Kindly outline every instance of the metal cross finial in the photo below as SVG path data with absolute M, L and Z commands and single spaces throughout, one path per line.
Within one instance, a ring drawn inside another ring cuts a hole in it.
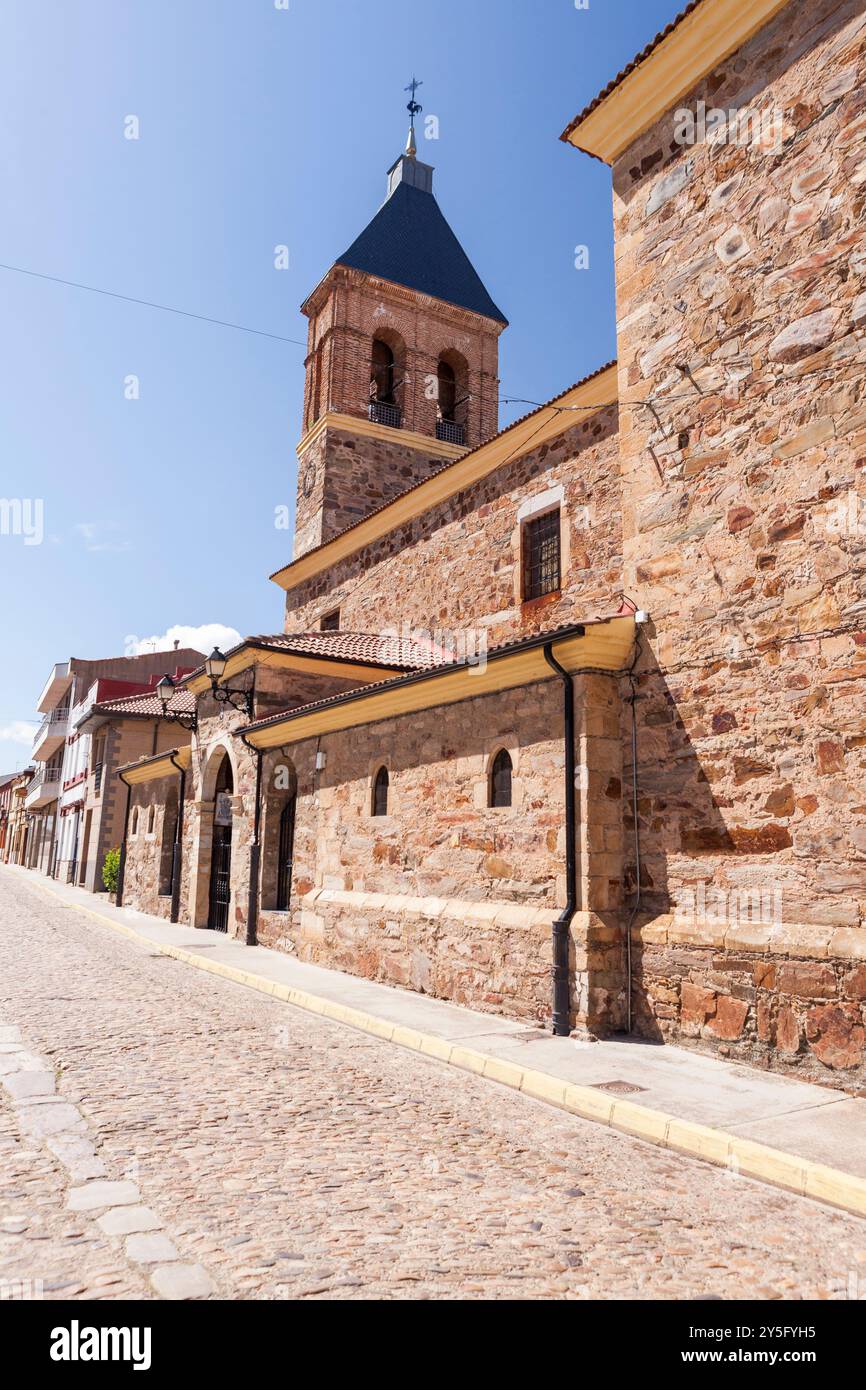
M 414 129 L 415 117 L 420 114 L 423 108 L 415 99 L 417 89 L 424 83 L 416 79 L 413 74 L 411 82 L 404 90 L 411 93 L 411 99 L 407 106 L 411 119 L 411 128 Z

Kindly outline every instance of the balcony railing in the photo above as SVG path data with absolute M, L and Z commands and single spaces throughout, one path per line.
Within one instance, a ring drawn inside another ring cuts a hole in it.
M 25 800 L 25 808 L 31 809 L 45 801 L 55 800 L 60 790 L 59 785 L 61 773 L 60 767 L 43 764 L 37 771 L 27 785 Z
M 436 439 L 462 446 L 465 442 L 465 427 L 457 422 L 446 420 L 436 420 Z
M 43 758 L 66 737 L 69 713 L 69 708 L 65 706 L 51 711 L 43 720 L 35 735 L 32 750 L 32 756 L 38 756 L 38 750 L 43 749 Z
M 67 706 L 62 708 L 52 710 L 43 720 L 39 727 L 35 736 L 34 742 L 38 742 L 43 737 L 50 732 L 57 731 L 61 725 L 65 725 L 69 716 L 69 710 Z
M 369 418 L 372 422 L 394 428 L 401 428 L 401 412 L 399 407 L 389 403 L 377 401 L 370 401 L 368 407 Z

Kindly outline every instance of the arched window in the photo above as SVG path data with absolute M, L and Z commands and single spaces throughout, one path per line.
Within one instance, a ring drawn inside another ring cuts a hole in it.
M 387 343 L 380 339 L 375 339 L 372 343 L 370 401 L 385 404 L 395 405 L 395 362 L 394 353 Z
M 148 835 L 153 834 L 155 822 L 155 807 L 152 803 L 148 811 L 147 831 Z
M 438 366 L 438 419 L 456 424 L 455 415 L 457 398 L 456 375 L 453 367 L 446 361 L 440 360 Z
M 139 812 L 139 807 L 134 807 L 132 814 L 132 819 L 131 824 L 130 837 L 134 837 L 138 834 Z
M 372 806 L 372 816 L 386 816 L 388 811 L 389 773 L 384 766 L 379 768 L 373 783 Z
M 501 749 L 494 758 L 491 769 L 489 792 L 489 806 L 494 807 L 510 807 L 512 803 L 512 760 L 507 750 Z

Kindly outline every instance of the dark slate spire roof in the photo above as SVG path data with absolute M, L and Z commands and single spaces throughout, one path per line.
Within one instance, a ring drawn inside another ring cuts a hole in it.
M 367 227 L 336 263 L 421 292 L 507 324 L 507 320 L 491 298 L 441 211 L 432 193 L 432 168 L 404 153 L 390 169 L 388 197 Z

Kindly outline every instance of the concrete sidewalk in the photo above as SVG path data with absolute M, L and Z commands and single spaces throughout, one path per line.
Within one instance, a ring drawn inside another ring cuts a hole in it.
M 634 1040 L 587 1042 L 556 1038 L 538 1028 L 302 962 L 268 948 L 252 947 L 218 933 L 175 925 L 130 909 L 113 907 L 108 900 L 10 865 L 0 870 L 53 897 L 58 906 L 77 910 L 146 947 L 379 1037 L 520 1090 L 530 1096 L 643 1139 L 866 1216 L 866 1100 L 678 1048 Z

